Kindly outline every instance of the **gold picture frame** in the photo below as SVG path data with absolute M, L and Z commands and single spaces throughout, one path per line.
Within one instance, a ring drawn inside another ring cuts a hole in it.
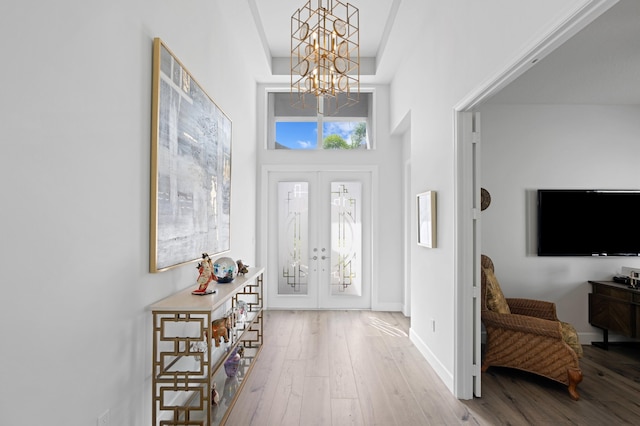
M 231 139 L 232 122 L 206 93 L 180 61 L 158 37 L 153 40 L 153 62 L 151 160 L 150 272 L 159 272 L 200 259 L 203 252 L 215 255 L 230 250 Z
M 436 232 L 437 226 L 436 219 L 436 191 L 427 191 L 417 195 L 417 245 L 430 248 L 436 248 Z

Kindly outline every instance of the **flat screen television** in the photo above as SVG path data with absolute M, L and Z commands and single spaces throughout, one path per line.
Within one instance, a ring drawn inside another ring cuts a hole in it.
M 640 190 L 579 190 L 539 189 L 537 196 L 537 243 L 538 256 L 640 256 Z

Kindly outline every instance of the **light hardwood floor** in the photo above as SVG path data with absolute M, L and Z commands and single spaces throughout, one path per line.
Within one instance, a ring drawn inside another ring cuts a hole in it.
M 564 386 L 529 374 L 506 369 L 492 368 L 482 376 L 483 398 L 466 401 L 456 400 L 408 338 L 410 320 L 399 313 L 360 311 L 265 311 L 264 347 L 227 421 L 227 425 L 237 426 L 260 425 L 461 425 L 601 425 L 640 424 L 640 349 L 604 351 L 585 344 L 585 356 L 581 362 L 585 378 L 578 388 L 581 394 L 580 402 L 571 400 Z

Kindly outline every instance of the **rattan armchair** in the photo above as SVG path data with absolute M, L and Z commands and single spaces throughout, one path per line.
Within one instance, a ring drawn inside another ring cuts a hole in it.
M 536 374 L 567 385 L 570 396 L 575 400 L 579 399 L 577 388 L 583 377 L 579 362 L 582 352 L 575 330 L 571 325 L 557 320 L 555 303 L 528 299 L 504 298 L 495 279 L 493 262 L 488 256 L 482 255 L 482 285 L 481 318 L 486 330 L 486 347 L 481 370 L 485 373 L 490 366 L 514 368 Z M 501 309 L 496 309 L 493 302 L 495 287 L 508 306 Z

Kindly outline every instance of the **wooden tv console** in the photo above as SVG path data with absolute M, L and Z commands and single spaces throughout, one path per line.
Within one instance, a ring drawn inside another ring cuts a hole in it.
M 627 337 L 636 338 L 640 337 L 640 290 L 631 288 L 627 285 L 618 283 L 611 281 L 588 281 L 592 286 L 592 293 L 589 294 L 589 322 L 590 324 L 603 330 L 603 342 L 592 342 L 593 345 L 607 349 L 609 344 L 608 337 L 608 332 L 611 331 L 623 335 Z

